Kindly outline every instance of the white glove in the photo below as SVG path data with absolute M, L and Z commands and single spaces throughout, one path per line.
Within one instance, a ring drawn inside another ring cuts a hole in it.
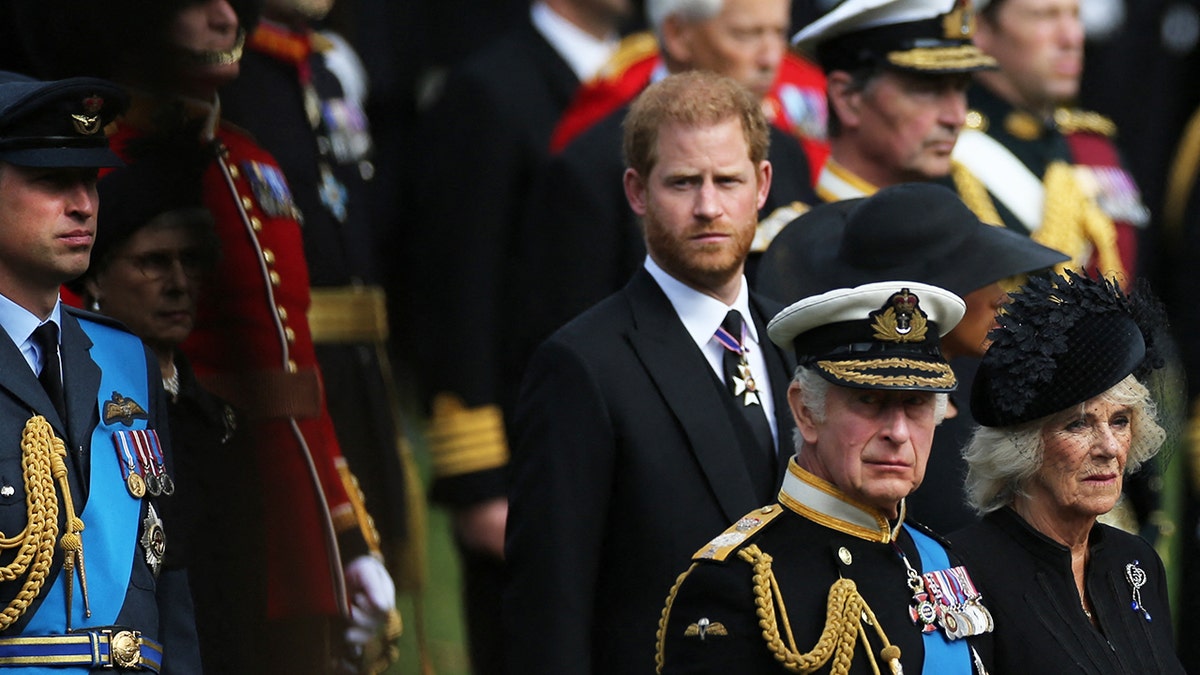
M 370 641 L 385 623 L 390 612 L 395 609 L 395 584 L 381 561 L 371 555 L 363 555 L 353 560 L 345 569 L 346 583 L 351 602 L 350 626 L 346 629 L 345 640 L 351 644 L 361 646 Z

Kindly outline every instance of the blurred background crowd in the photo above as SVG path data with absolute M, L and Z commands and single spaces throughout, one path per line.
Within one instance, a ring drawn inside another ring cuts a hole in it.
M 380 553 L 397 588 L 400 616 L 388 619 L 371 668 L 397 673 L 499 673 L 504 646 L 500 623 L 510 430 L 521 376 L 532 350 L 557 327 L 624 284 L 645 253 L 620 187 L 619 122 L 626 104 L 657 72 L 704 68 L 730 75 L 762 97 L 769 119 L 799 141 L 794 160 L 779 156 L 768 212 L 785 223 L 824 196 L 814 186 L 829 153 L 824 75 L 812 60 L 792 50 L 788 39 L 837 4 L 831 0 L 535 0 L 105 0 L 44 0 L 0 5 L 0 68 L 46 79 L 89 74 L 115 80 L 134 92 L 126 138 L 199 134 L 232 169 L 230 181 L 255 166 L 239 216 L 213 212 L 221 249 L 214 279 L 197 290 L 196 334 L 174 340 L 208 389 L 247 414 L 251 439 L 294 434 L 330 462 L 314 468 L 348 574 L 353 551 Z M 1135 219 L 1136 260 L 1126 262 L 1166 300 L 1189 388 L 1172 403 L 1186 416 L 1200 387 L 1200 207 L 1194 196 L 1200 152 L 1200 0 L 1079 0 L 1084 65 L 1072 107 L 1102 114 L 1146 212 Z M 1155 543 L 1172 574 L 1179 635 L 1195 635 L 1200 622 L 1200 572 L 1187 566 L 1200 559 L 1200 435 L 1182 423 L 1171 461 L 1149 480 L 1150 498 L 1132 527 Z M 255 387 L 303 388 L 300 379 L 238 378 L 278 355 L 256 343 L 256 329 L 271 343 L 277 332 L 296 354 L 262 369 L 297 375 L 317 368 L 324 397 L 311 416 L 282 413 L 245 392 Z M 176 12 L 193 12 L 213 35 L 239 34 L 237 68 L 218 57 L 174 71 L 170 56 Z M 288 594 L 311 577 L 267 579 L 271 616 L 306 615 L 310 600 Z M 314 506 L 262 480 L 262 512 L 267 520 Z M 280 557 L 321 543 L 267 535 L 249 537 Z M 154 180 L 113 191 L 112 202 L 147 200 Z M 294 235 L 272 242 L 270 232 L 279 218 L 300 223 Z M 727 19 L 688 32 L 676 15 Z M 1200 671 L 1200 644 L 1180 645 L 1187 667 Z M 267 456 L 257 470 L 289 475 L 285 459 Z M 298 432 L 272 423 L 286 417 L 321 421 Z M 127 159 L 162 150 L 126 142 Z M 262 288 L 274 288 L 267 310 L 252 306 Z M 188 114 L 192 100 L 213 106 L 219 111 Z M 204 130 L 220 116 L 233 132 Z M 243 223 L 260 235 L 247 251 Z M 275 574 L 270 565 L 246 574 Z M 259 491 L 239 483 L 222 489 Z M 264 312 L 272 325 L 254 327 Z

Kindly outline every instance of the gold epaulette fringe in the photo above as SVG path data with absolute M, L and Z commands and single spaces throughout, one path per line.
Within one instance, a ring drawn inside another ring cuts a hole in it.
M 1067 266 L 1082 269 L 1088 262 L 1089 253 L 1094 249 L 1100 271 L 1105 277 L 1115 277 L 1124 282 L 1126 277 L 1117 249 L 1117 235 L 1114 223 L 1082 190 L 1078 184 L 1073 166 L 1057 160 L 1048 166 L 1043 179 L 1045 198 L 1042 225 L 1031 235 L 1035 241 L 1068 255 L 1072 260 L 1059 266 L 1058 271 Z
M 1043 179 L 1045 201 L 1041 226 L 1030 235 L 1033 240 L 1070 256 L 1071 260 L 1055 267 L 1060 274 L 1066 268 L 1083 269 L 1094 252 L 1101 273 L 1125 283 L 1127 277 L 1118 251 L 1116 225 L 1083 190 L 1078 183 L 1074 167 L 1062 161 L 1055 161 L 1048 166 Z M 1002 220 L 989 193 L 983 183 L 961 164 L 953 162 L 951 173 L 956 189 L 966 205 L 984 222 L 991 224 L 1002 224 Z
M 1096 134 L 1112 138 L 1117 132 L 1116 124 L 1109 118 L 1099 113 L 1075 109 L 1059 108 L 1054 111 L 1054 119 L 1056 126 L 1061 133 L 1068 134 L 1079 132 Z

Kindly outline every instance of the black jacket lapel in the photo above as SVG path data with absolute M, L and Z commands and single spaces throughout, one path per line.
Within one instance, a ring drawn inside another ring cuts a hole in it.
M 707 480 L 727 519 L 732 522 L 760 504 L 738 445 L 737 436 L 718 392 L 710 366 L 689 335 L 666 297 L 647 271 L 640 269 L 627 288 L 634 317 L 634 327 L 629 334 L 630 343 L 682 428 Z

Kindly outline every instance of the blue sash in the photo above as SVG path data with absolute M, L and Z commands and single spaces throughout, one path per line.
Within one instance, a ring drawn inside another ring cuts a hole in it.
M 944 674 L 953 675 L 957 673 L 971 675 L 973 668 L 969 647 L 965 639 L 949 640 L 941 629 L 923 634 L 925 651 L 923 673 L 940 675 Z M 915 544 L 921 559 L 921 572 L 947 569 L 951 567 L 947 554 L 940 544 L 930 537 L 905 523 L 905 530 L 909 533 Z
M 107 425 L 102 418 L 92 433 L 90 451 L 90 484 L 87 505 L 79 515 L 85 525 L 82 535 L 91 617 L 84 618 L 82 591 L 75 571 L 71 624 L 75 628 L 114 625 L 123 605 L 139 545 L 138 541 L 142 503 L 127 492 L 112 440 L 114 431 L 147 428 L 147 420 L 135 418 L 130 426 L 117 419 Z M 117 392 L 150 410 L 148 375 L 142 342 L 127 332 L 79 318 L 79 323 L 93 343 L 90 355 L 102 372 L 97 398 L 98 411 L 103 411 L 105 402 Z M 35 612 L 22 633 L 30 635 L 62 634 L 66 628 L 65 570 L 61 571 Z M 64 668 L 25 669 L 25 672 L 63 673 Z

